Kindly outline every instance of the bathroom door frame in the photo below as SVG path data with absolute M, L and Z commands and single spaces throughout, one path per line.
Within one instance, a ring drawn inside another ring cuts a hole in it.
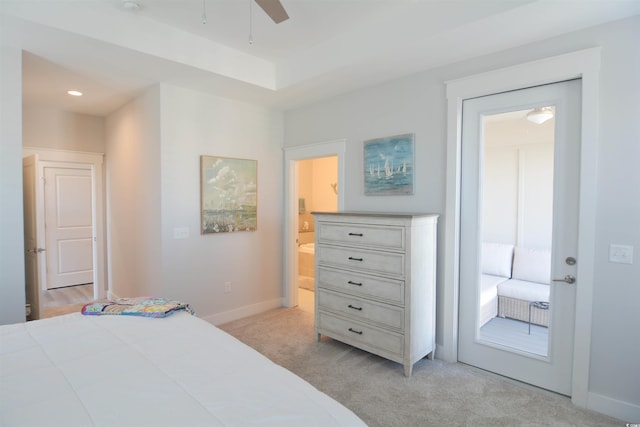
M 344 210 L 344 198 L 345 167 L 346 139 L 283 148 L 285 173 L 284 182 L 285 193 L 284 226 L 284 265 L 283 270 L 285 276 L 282 303 L 284 307 L 295 307 L 298 303 L 298 289 L 297 285 L 298 267 L 297 249 L 298 217 L 298 161 L 316 158 L 336 156 L 338 163 L 338 205 L 338 211 Z
M 446 82 L 448 110 L 447 127 L 447 160 L 445 228 L 443 306 L 442 345 L 439 353 L 444 360 L 454 362 L 458 360 L 458 335 L 460 211 L 461 137 L 462 101 L 466 99 L 577 78 L 582 78 L 582 93 L 579 214 L 579 229 L 578 259 L 583 261 L 578 263 L 577 274 L 582 280 L 576 295 L 576 306 L 571 400 L 578 406 L 592 409 L 595 404 L 588 390 L 589 378 L 594 274 L 592 261 L 595 256 L 595 228 L 597 173 L 598 121 L 598 101 L 600 58 L 600 48 L 591 48 L 572 53 L 556 56 Z

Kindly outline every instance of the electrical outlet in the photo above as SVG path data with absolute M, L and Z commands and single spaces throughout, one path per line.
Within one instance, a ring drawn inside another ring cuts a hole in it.
M 224 293 L 230 293 L 231 291 L 231 282 L 225 282 L 224 285 Z
M 633 246 L 613 244 L 610 244 L 609 249 L 609 261 L 616 263 L 633 264 Z

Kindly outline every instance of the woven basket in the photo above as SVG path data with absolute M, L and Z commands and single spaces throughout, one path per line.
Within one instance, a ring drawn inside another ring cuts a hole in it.
M 498 316 L 529 322 L 529 301 L 500 296 L 498 298 Z M 531 323 L 543 326 L 549 326 L 549 309 L 542 309 L 535 307 L 531 307 Z

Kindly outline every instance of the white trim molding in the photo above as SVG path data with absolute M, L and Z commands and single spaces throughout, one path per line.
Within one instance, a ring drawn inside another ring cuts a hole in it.
M 595 230 L 597 167 L 599 76 L 600 62 L 600 48 L 591 48 L 446 82 L 446 90 L 448 106 L 447 131 L 447 162 L 444 255 L 443 335 L 439 355 L 443 360 L 457 362 L 458 330 L 460 192 L 461 128 L 462 101 L 471 98 L 578 78 L 582 79 L 580 205 L 578 256 L 582 261 L 578 265 L 577 275 L 580 279 L 580 286 L 577 290 L 572 387 L 572 402 L 581 407 L 589 407 L 588 391 L 592 322 L 593 287 L 594 281 L 593 262 L 595 250 Z
M 283 148 L 285 173 L 284 180 L 285 204 L 284 211 L 285 215 L 284 222 L 284 244 L 285 252 L 283 269 L 285 278 L 283 292 L 282 305 L 286 307 L 296 306 L 298 298 L 297 285 L 298 266 L 297 259 L 297 246 L 296 242 L 298 227 L 298 202 L 296 198 L 298 191 L 297 175 L 298 177 L 297 162 L 301 160 L 332 156 L 337 156 L 338 162 L 338 210 L 344 210 L 344 203 L 345 197 L 344 193 L 345 171 L 346 139 Z

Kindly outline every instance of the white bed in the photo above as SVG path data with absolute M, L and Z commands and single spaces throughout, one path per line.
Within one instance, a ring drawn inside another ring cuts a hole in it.
M 133 426 L 365 426 L 355 414 L 305 381 L 209 323 L 185 312 L 178 312 L 168 317 L 159 319 L 131 316 L 84 316 L 79 313 L 31 322 L 0 327 L 0 426 L 116 426 L 120 427 Z

